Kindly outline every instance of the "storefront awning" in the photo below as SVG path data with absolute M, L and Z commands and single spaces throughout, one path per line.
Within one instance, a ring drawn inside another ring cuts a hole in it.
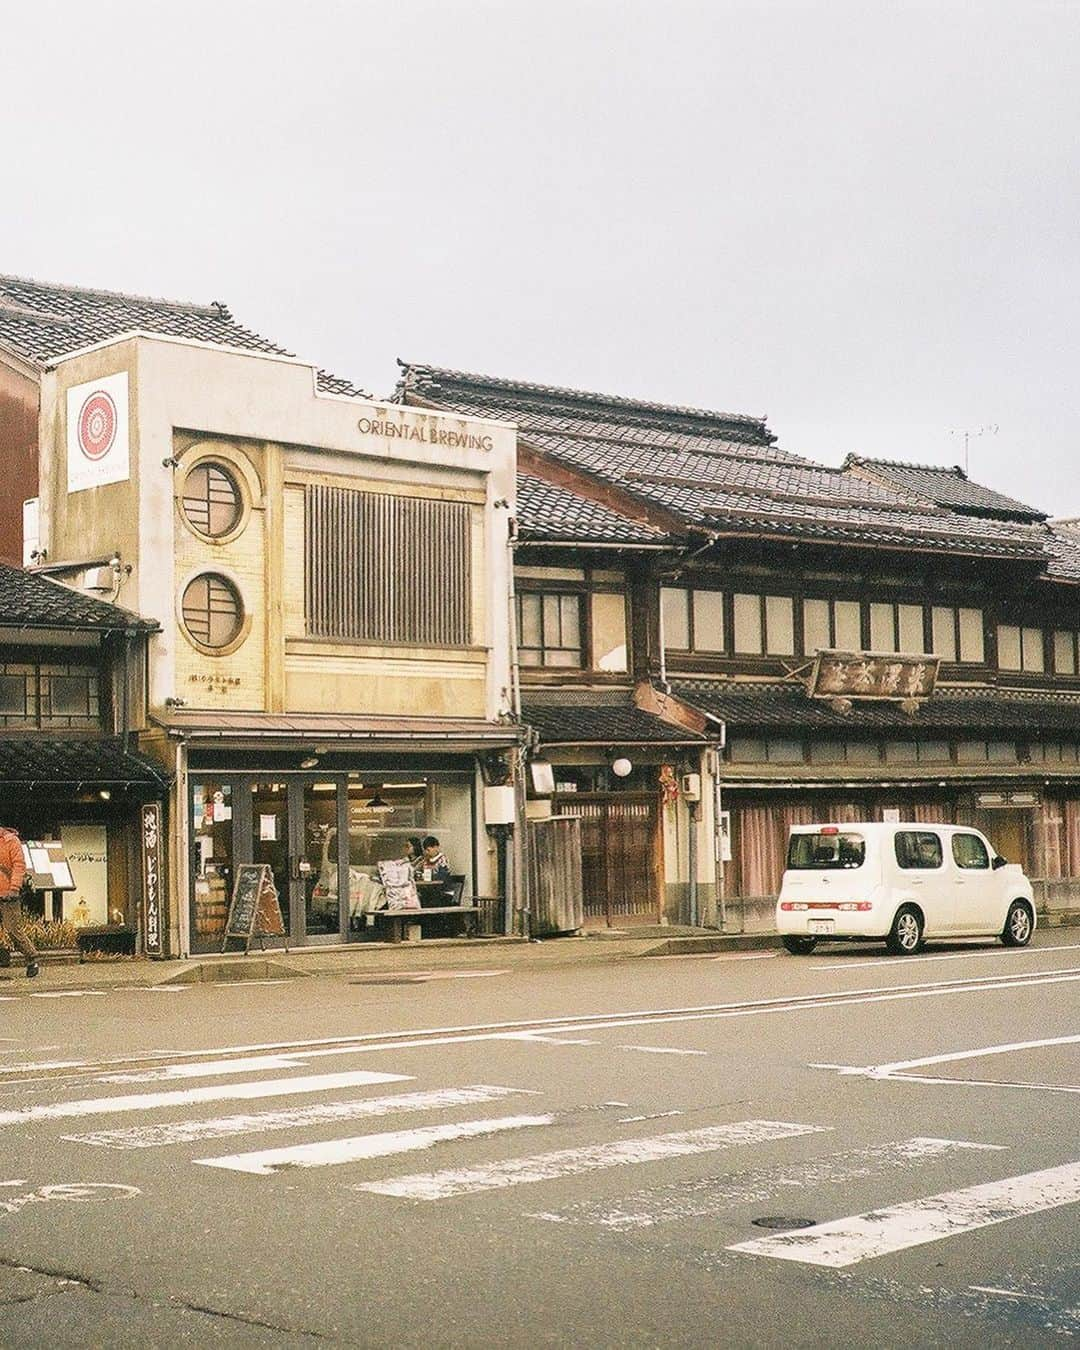
M 168 777 L 164 770 L 143 755 L 126 750 L 120 738 L 62 740 L 37 735 L 21 737 L 0 738 L 0 785 L 6 790 L 68 789 L 72 790 L 129 787 L 139 787 L 148 791 L 149 795 L 161 796 L 168 785 Z
M 392 749 L 397 747 L 478 750 L 512 746 L 522 739 L 522 729 L 512 724 L 470 719 L 359 716 L 307 713 L 250 713 L 227 711 L 188 711 L 180 709 L 154 720 L 172 735 L 194 746 L 230 745 L 249 746 L 258 743 L 282 747 L 292 744 L 311 746 L 321 743 L 340 748 L 343 743 L 359 743 L 372 748 Z

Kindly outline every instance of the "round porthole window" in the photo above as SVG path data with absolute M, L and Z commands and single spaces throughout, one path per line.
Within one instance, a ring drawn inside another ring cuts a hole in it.
M 214 652 L 229 648 L 241 634 L 244 623 L 243 603 L 235 585 L 224 576 L 206 573 L 196 577 L 185 588 L 182 599 L 182 612 L 184 624 L 190 637 L 199 646 Z
M 194 466 L 183 481 L 182 504 L 184 516 L 193 530 L 209 538 L 220 538 L 230 533 L 240 521 L 243 511 L 243 497 L 237 480 L 229 469 L 217 462 L 207 461 Z

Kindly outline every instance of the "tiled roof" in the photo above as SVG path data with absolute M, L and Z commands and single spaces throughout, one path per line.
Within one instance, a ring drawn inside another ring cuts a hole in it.
M 1045 521 L 1047 514 L 971 480 L 960 466 L 933 466 L 870 458 L 851 454 L 845 459 L 844 468 L 862 469 L 879 480 L 884 479 L 937 505 L 947 507 L 960 513 L 1025 522 Z
M 135 330 L 270 354 L 293 355 L 283 348 L 235 322 L 227 306 L 219 301 L 208 305 L 184 303 L 42 282 L 0 275 L 0 345 L 35 364 L 43 365 L 72 351 Z M 361 395 L 363 391 L 341 378 L 318 371 L 318 388 L 331 393 Z
M 128 630 L 158 631 L 160 625 L 154 620 L 147 620 L 115 605 L 83 594 L 41 575 L 31 573 L 0 563 L 0 627 L 19 626 L 86 630 L 102 632 Z
M 962 513 L 894 481 L 868 481 L 869 475 L 817 464 L 777 448 L 762 418 L 713 413 L 514 382 L 419 365 L 405 365 L 396 396 L 404 401 L 517 422 L 520 441 L 538 453 L 666 512 L 690 529 L 742 535 L 845 542 L 1043 561 L 1043 533 L 1035 514 L 1004 519 Z
M 1080 581 L 1080 533 L 1074 528 L 1065 528 L 1052 521 L 1047 528 L 1045 546 L 1049 559 L 1047 571 L 1051 578 L 1068 581 Z
M 165 771 L 146 757 L 133 752 L 125 752 L 121 738 L 70 740 L 55 740 L 39 735 L 0 738 L 0 780 L 6 789 L 15 788 L 30 791 L 36 788 L 53 786 L 98 788 L 104 786 L 136 785 L 154 789 L 157 796 L 169 781 Z
M 1080 695 L 1030 695 L 989 690 L 983 691 L 939 689 L 911 716 L 893 702 L 855 701 L 849 712 L 836 711 L 828 700 L 808 698 L 799 684 L 734 685 L 730 682 L 696 680 L 673 683 L 673 692 L 684 702 L 725 721 L 729 734 L 754 731 L 880 733 L 889 731 L 917 738 L 921 732 L 976 734 L 980 732 L 1068 733 L 1074 736 L 1080 731 Z
M 607 746 L 704 744 L 705 738 L 635 707 L 631 694 L 621 691 L 572 690 L 523 690 L 521 720 L 537 732 L 542 745 L 581 744 L 598 744 Z
M 569 489 L 519 471 L 517 478 L 517 514 L 519 535 L 523 539 L 613 543 L 662 543 L 667 537 L 651 524 L 631 520 L 596 502 L 578 495 Z

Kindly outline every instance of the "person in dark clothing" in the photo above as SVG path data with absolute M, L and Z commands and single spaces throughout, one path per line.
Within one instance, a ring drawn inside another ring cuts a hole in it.
M 417 880 L 432 881 L 446 881 L 451 875 L 451 869 L 446 855 L 442 852 L 440 843 L 437 837 L 430 835 L 422 839 L 423 854 L 415 866 L 415 875 Z
M 36 950 L 23 928 L 20 894 L 26 871 L 21 841 L 15 830 L 0 826 L 0 919 L 9 939 L 27 959 L 26 973 L 31 979 L 39 974 Z M 9 949 L 0 947 L 0 966 L 9 966 L 11 962 Z

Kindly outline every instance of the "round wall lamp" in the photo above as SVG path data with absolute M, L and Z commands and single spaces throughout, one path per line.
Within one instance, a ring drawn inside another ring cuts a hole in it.
M 625 778 L 632 772 L 633 766 L 632 761 L 623 755 L 611 761 L 611 770 L 614 775 L 619 778 Z
M 319 761 L 316 756 L 308 756 L 301 760 L 299 765 L 300 769 L 312 769 L 318 766 Z

